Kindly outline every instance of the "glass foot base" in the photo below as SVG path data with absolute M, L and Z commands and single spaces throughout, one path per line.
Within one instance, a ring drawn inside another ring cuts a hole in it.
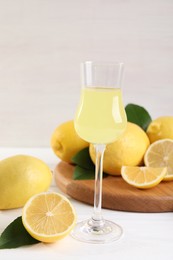
M 92 220 L 87 220 L 77 223 L 71 234 L 73 238 L 74 238 L 83 242 L 92 243 L 105 243 L 112 242 L 121 238 L 123 231 L 121 227 L 115 223 L 111 221 L 105 220 L 103 221 L 101 226 L 93 226 L 92 224 Z

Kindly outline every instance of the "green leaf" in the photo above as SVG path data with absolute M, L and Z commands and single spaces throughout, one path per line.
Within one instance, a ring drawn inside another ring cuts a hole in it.
M 13 222 L 9 224 L 3 232 L 0 237 L 0 249 L 15 248 L 26 245 L 30 245 L 35 244 L 41 242 L 35 239 L 28 233 L 23 225 L 22 221 L 22 217 L 17 217 Z
M 76 180 L 82 180 L 91 179 L 95 179 L 95 172 L 96 171 L 92 170 L 85 169 L 77 165 L 77 167 L 76 165 L 73 173 L 73 179 Z
M 75 165 L 76 164 L 73 174 L 73 179 L 76 180 L 80 180 L 95 179 L 95 166 L 90 157 L 89 150 L 88 146 L 87 148 L 85 148 L 79 152 L 72 158 L 72 161 Z M 107 176 L 107 174 L 105 173 L 103 173 L 103 178 Z
M 151 117 L 146 109 L 138 105 L 134 104 L 128 104 L 125 108 L 125 110 L 127 115 L 127 119 L 128 121 L 136 124 L 141 127 L 144 131 L 146 131 L 148 126 L 152 120 Z
M 95 166 L 90 157 L 89 150 L 88 146 L 87 148 L 85 148 L 77 153 L 72 159 L 72 162 L 77 165 L 85 169 L 90 170 L 94 170 L 95 168 Z

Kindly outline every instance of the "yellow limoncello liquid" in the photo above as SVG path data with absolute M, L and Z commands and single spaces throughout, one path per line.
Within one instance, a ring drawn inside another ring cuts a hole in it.
M 80 103 L 74 119 L 75 127 L 77 134 L 83 139 L 90 143 L 99 144 L 106 144 L 111 143 L 117 140 L 119 136 L 123 133 L 126 127 L 127 121 L 126 115 L 123 104 L 122 100 L 121 89 L 92 87 L 87 87 L 82 89 Z

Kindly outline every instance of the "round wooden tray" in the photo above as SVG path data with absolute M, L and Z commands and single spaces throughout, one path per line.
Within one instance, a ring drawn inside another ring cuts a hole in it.
M 154 188 L 143 190 L 138 189 L 127 184 L 121 177 L 108 176 L 103 179 L 103 192 L 102 207 L 108 209 L 125 211 L 138 212 L 168 212 L 173 211 L 173 181 L 167 182 L 162 182 Z M 75 199 L 82 202 L 93 205 L 94 189 L 94 180 L 72 180 L 74 166 L 64 162 L 60 162 L 56 167 L 54 171 L 56 185 L 65 193 Z

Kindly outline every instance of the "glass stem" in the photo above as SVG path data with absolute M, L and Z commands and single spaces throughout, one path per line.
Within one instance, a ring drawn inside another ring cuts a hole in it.
M 103 169 L 103 158 L 106 145 L 102 144 L 96 144 L 95 146 L 94 144 L 96 154 L 95 173 L 95 184 L 94 203 L 94 210 L 92 218 L 92 225 L 99 228 L 100 227 L 104 225 L 104 221 L 102 217 L 101 211 L 102 205 L 102 187 Z

